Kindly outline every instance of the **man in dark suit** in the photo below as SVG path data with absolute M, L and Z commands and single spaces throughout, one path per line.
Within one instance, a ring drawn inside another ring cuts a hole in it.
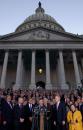
M 2 130 L 2 98 L 0 96 L 0 130 Z
M 11 101 L 11 96 L 9 95 L 7 95 L 6 100 L 5 99 L 2 105 L 2 113 L 3 123 L 2 121 L 3 125 L 3 127 L 2 125 L 3 129 L 4 130 L 13 130 L 13 105 Z
M 67 128 L 65 128 L 66 122 L 66 108 L 65 103 L 60 101 L 60 95 L 56 95 L 55 98 L 56 103 L 53 108 L 53 115 L 54 125 L 56 126 L 56 130 L 63 130 Z
M 83 96 L 81 100 L 81 104 L 79 108 L 79 109 L 82 115 L 82 122 L 83 120 Z
M 25 109 L 23 103 L 24 103 L 24 99 L 21 97 L 19 97 L 18 100 L 18 104 L 14 106 L 14 111 L 13 109 L 14 117 L 14 129 L 17 130 L 24 130 L 25 128 L 25 123 L 24 125 L 25 121 Z
M 31 130 L 32 126 L 32 118 L 33 108 L 34 106 L 32 102 L 32 98 L 30 98 L 26 106 L 25 107 L 25 111 L 26 115 L 25 118 L 25 122 L 26 130 L 28 129 Z

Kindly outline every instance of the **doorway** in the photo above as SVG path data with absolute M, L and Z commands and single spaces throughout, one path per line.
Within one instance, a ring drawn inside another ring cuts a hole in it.
M 36 88 L 40 88 L 45 89 L 45 82 L 41 81 L 38 81 L 36 84 Z

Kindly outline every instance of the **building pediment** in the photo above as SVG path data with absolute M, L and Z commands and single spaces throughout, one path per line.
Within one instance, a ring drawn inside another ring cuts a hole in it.
M 41 28 L 37 28 L 29 31 L 27 31 L 20 33 L 11 33 L 13 34 L 6 35 L 0 38 L 2 40 L 16 40 L 14 41 L 20 40 L 21 42 L 21 40 L 25 41 L 28 40 L 26 41 L 30 40 L 28 41 L 39 40 L 54 40 L 52 41 L 57 40 L 74 40 L 78 39 L 76 40 L 82 39 L 80 38 L 76 35 L 70 34 L 65 32 L 63 33 L 64 32 L 53 31 Z

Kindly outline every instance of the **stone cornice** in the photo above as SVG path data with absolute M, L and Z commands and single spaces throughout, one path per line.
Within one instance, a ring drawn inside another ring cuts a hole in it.
M 14 44 L 12 43 L 17 44 L 27 44 L 25 43 L 30 44 L 36 44 L 34 43 L 38 44 L 42 44 L 40 43 L 45 44 L 50 44 L 54 43 L 54 44 L 58 43 L 59 44 L 63 43 L 64 44 L 69 44 L 67 43 L 72 44 L 80 44 L 78 43 L 83 44 L 83 40 L 31 40 L 33 41 L 29 40 L 24 41 L 26 40 L 0 40 L 0 44 L 3 44 L 1 43 L 5 44 L 9 43 Z
M 26 44 L 28 43 L 22 43 L 16 44 L 14 41 L 12 44 L 8 43 L 5 44 L 1 43 L 0 45 L 0 49 L 7 49 L 5 50 L 9 49 L 7 50 L 13 50 L 18 49 L 16 50 L 24 49 L 22 50 L 30 49 L 30 50 L 34 49 L 38 50 L 43 49 L 47 50 L 45 49 L 53 49 L 51 50 L 56 49 L 60 49 L 64 50 L 62 49 L 73 50 L 73 49 L 76 50 L 83 50 L 83 44 L 81 43 L 77 44 L 74 42 L 73 41 L 71 45 L 70 43 L 64 44 L 64 42 L 59 43 L 61 42 L 55 42 L 57 43 L 50 42 L 50 44 L 48 43 L 43 42 L 38 44 L 36 41 L 33 45 L 33 43 Z

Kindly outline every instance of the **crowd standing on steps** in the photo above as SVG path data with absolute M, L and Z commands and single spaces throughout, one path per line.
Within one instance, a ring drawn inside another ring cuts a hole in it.
M 83 92 L 79 90 L 66 91 L 50 90 L 41 90 L 43 89 L 35 90 L 20 90 L 22 89 L 16 90 L 9 89 L 3 90 L 5 89 L 0 89 L 0 130 L 83 130 Z

